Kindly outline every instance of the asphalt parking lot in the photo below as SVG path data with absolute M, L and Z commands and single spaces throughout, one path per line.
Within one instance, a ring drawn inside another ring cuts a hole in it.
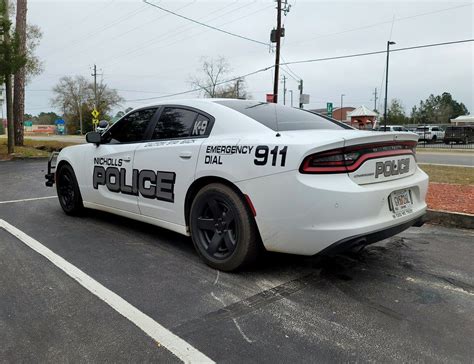
M 410 229 L 398 236 L 368 247 L 364 251 L 328 258 L 265 254 L 258 266 L 237 274 L 220 273 L 204 265 L 195 253 L 190 239 L 162 229 L 105 213 L 90 211 L 83 218 L 66 217 L 55 198 L 36 199 L 55 195 L 55 190 L 44 187 L 45 160 L 0 162 L 0 218 L 34 239 L 116 294 L 203 354 L 216 362 L 336 362 L 359 361 L 390 362 L 412 361 L 425 362 L 472 362 L 474 349 L 474 232 L 428 225 Z M 134 324 L 42 256 L 5 230 L 0 231 L 0 362 L 174 362 L 180 361 L 163 344 L 153 339 Z

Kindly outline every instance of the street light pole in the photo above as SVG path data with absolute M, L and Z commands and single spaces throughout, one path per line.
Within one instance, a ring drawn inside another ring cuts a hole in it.
M 387 41 L 387 47 L 386 66 L 386 74 L 385 91 L 384 110 L 384 131 L 387 131 L 387 127 L 386 129 L 387 123 L 387 101 L 388 83 L 388 79 L 389 59 L 389 55 L 390 49 L 389 51 L 390 45 L 391 45 L 397 44 L 395 42 L 391 41 Z
M 346 94 L 341 94 L 341 123 L 343 120 L 343 98 L 345 95 Z

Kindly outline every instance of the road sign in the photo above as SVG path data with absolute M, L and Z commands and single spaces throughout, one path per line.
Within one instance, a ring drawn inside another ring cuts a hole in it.
M 25 127 L 32 127 L 33 123 L 32 121 L 25 121 L 24 124 Z
M 98 125 L 99 121 L 99 119 L 94 118 L 93 117 L 92 122 L 94 126 Z
M 91 113 L 95 120 L 96 119 L 97 119 L 99 115 L 99 112 L 95 109 L 93 109 L 93 111 Z
M 65 121 L 62 119 L 56 119 L 55 122 L 56 125 L 65 124 Z
M 330 102 L 327 103 L 327 109 L 326 107 L 327 112 L 327 116 L 332 117 L 333 109 L 333 104 Z
M 266 94 L 266 102 L 273 103 L 274 101 L 274 94 Z
M 310 100 L 310 95 L 308 94 L 300 94 L 299 102 L 302 104 L 309 104 Z

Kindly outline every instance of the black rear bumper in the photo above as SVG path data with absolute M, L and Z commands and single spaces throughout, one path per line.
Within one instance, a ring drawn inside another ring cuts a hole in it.
M 389 228 L 366 234 L 363 234 L 343 239 L 331 245 L 317 254 L 331 256 L 359 247 L 375 243 L 395 235 L 403 231 L 412 226 L 420 227 L 425 223 L 424 215 L 421 216 L 399 225 L 393 226 Z

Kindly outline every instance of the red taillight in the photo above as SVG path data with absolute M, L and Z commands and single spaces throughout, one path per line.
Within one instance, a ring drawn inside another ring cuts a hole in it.
M 330 173 L 343 173 L 352 172 L 358 169 L 366 160 L 391 156 L 410 154 L 414 156 L 416 144 L 415 140 L 405 142 L 389 142 L 373 144 L 367 144 L 351 146 L 318 153 L 307 156 L 304 160 L 300 168 L 301 173 L 319 174 Z

